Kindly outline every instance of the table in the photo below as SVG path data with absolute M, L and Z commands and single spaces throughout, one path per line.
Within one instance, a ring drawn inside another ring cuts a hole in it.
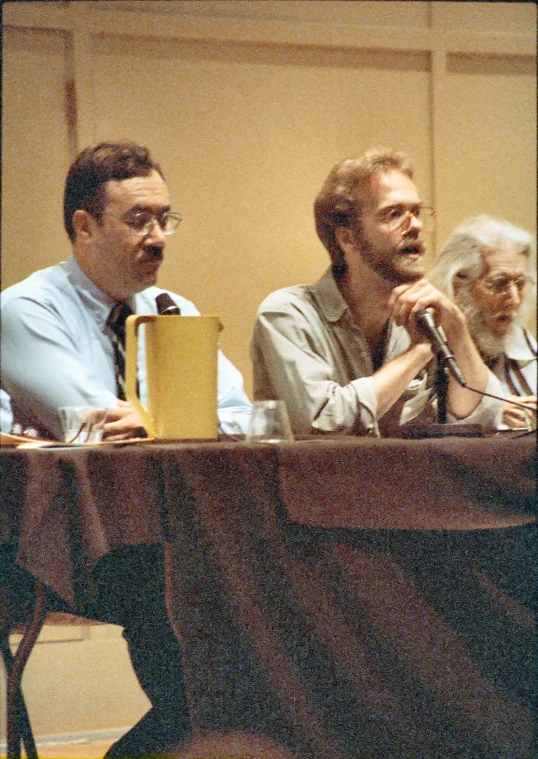
M 0 520 L 0 540 L 18 545 L 17 562 L 71 604 L 83 592 L 86 572 L 116 546 L 165 542 L 168 605 L 171 620 L 183 643 L 185 672 L 193 723 L 196 730 L 242 730 L 265 733 L 285 743 L 304 759 L 527 759 L 532 758 L 534 629 L 532 610 L 534 471 L 535 438 L 510 439 L 373 440 L 361 438 L 320 438 L 275 447 L 234 443 L 165 444 L 1 451 L 5 490 Z

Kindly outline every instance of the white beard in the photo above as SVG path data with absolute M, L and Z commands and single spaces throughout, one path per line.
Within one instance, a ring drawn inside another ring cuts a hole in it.
M 463 287 L 456 299 L 457 304 L 465 315 L 472 338 L 476 346 L 484 359 L 491 359 L 505 351 L 505 346 L 515 332 L 515 324 L 511 325 L 506 335 L 500 336 L 495 335 L 486 324 L 483 316 L 481 312 L 476 306 L 470 292 Z

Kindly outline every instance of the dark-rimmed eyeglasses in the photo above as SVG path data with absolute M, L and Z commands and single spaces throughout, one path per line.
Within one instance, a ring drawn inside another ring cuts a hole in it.
M 177 229 L 182 220 L 182 215 L 178 212 L 165 212 L 161 214 L 154 214 L 148 211 L 139 211 L 130 214 L 123 218 L 109 212 L 104 212 L 100 215 L 108 215 L 122 222 L 128 226 L 130 235 L 137 237 L 143 237 L 149 235 L 153 229 L 155 224 L 159 225 L 164 235 L 167 236 L 172 235 Z

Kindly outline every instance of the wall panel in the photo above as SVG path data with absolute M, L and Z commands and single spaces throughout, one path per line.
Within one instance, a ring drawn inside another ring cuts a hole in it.
M 536 27 L 536 4 L 525 0 L 521 2 L 498 2 L 492 1 L 485 4 L 478 2 L 460 2 L 451 0 L 451 2 L 431 2 L 433 23 L 437 28 L 447 31 L 465 31 L 480 33 L 489 32 L 505 34 L 517 32 L 528 32 L 533 33 Z
M 69 161 L 69 143 L 66 113 L 66 83 L 68 79 L 68 58 L 67 35 L 61 31 L 9 28 L 3 30 L 2 137 L 2 288 L 22 279 L 33 271 L 63 259 L 69 249 L 63 228 L 62 215 L 63 184 Z
M 442 116 L 437 137 L 439 152 L 437 166 L 438 208 L 442 212 L 440 220 L 442 239 L 448 235 L 455 221 L 480 213 L 487 213 L 504 218 L 535 232 L 536 187 L 536 87 L 533 63 L 530 59 L 492 56 L 449 55 L 447 63 L 447 72 L 443 80 Z
M 178 234 L 170 239 L 161 281 L 172 289 L 193 298 L 204 312 L 220 314 L 224 323 L 223 346 L 248 379 L 251 365 L 246 351 L 257 306 L 272 289 L 319 276 L 329 261 L 314 232 L 311 203 L 333 163 L 377 143 L 408 149 L 416 161 L 426 200 L 430 201 L 429 59 L 427 54 L 326 50 L 166 41 L 102 37 L 94 42 L 93 79 L 106 84 L 96 89 L 95 116 L 98 139 L 128 136 L 149 144 L 162 163 L 175 202 L 186 216 Z

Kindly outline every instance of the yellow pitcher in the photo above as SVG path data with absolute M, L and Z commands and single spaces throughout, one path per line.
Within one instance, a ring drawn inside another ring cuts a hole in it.
M 134 315 L 127 318 L 126 326 L 126 397 L 140 416 L 149 436 L 162 440 L 199 439 L 216 439 L 218 431 L 217 402 L 218 348 L 218 336 L 222 326 L 217 316 L 148 315 Z M 144 408 L 137 394 L 138 331 L 141 324 L 145 324 L 145 331 L 148 407 Z

